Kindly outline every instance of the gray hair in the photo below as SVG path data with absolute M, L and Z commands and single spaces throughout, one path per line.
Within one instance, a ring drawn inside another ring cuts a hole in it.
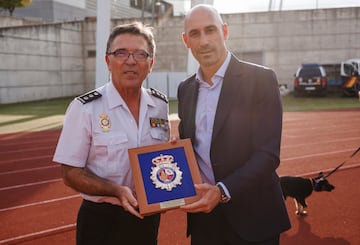
M 110 52 L 110 47 L 114 40 L 117 36 L 123 34 L 127 34 L 140 35 L 144 37 L 148 45 L 150 56 L 153 57 L 155 56 L 155 52 L 156 48 L 153 32 L 152 33 L 153 28 L 145 25 L 143 23 L 139 22 L 132 22 L 134 23 L 118 25 L 114 27 L 111 32 L 108 39 L 107 44 L 106 52 Z

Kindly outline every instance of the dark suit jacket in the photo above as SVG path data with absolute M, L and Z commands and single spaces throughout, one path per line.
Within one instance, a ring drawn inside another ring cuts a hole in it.
M 225 74 L 216 113 L 213 131 L 210 154 L 215 180 L 223 182 L 231 194 L 231 202 L 220 205 L 228 220 L 244 240 L 263 240 L 290 228 L 290 224 L 282 194 L 278 176 L 276 172 L 279 163 L 282 123 L 282 105 L 275 73 L 270 69 L 250 63 L 243 62 L 232 56 L 229 66 Z M 178 90 L 178 111 L 180 120 L 179 129 L 180 138 L 190 138 L 194 143 L 195 135 L 195 118 L 198 90 L 198 84 L 195 80 L 195 75 L 180 83 Z

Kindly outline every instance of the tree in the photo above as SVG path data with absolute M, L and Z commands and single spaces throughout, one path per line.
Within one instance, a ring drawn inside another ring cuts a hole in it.
M 13 15 L 13 11 L 18 7 L 25 7 L 31 4 L 32 0 L 0 0 L 0 8 L 4 9 L 9 11 L 11 17 Z

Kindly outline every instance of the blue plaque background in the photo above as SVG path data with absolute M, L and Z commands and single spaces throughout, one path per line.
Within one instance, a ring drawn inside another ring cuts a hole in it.
M 188 197 L 195 196 L 196 192 L 187 160 L 184 147 L 179 147 L 170 149 L 140 154 L 138 154 L 138 159 L 140 167 L 141 174 L 143 181 L 148 204 L 151 204 L 169 201 Z M 157 167 L 152 163 L 152 159 L 161 155 L 172 155 L 174 159 L 172 163 L 177 163 L 178 167 L 182 173 L 181 185 L 178 185 L 170 191 L 165 190 L 160 188 L 156 188 L 150 177 L 151 175 L 152 167 Z

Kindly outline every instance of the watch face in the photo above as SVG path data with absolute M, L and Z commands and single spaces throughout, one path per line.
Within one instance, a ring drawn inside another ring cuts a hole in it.
M 229 200 L 229 199 L 226 195 L 222 195 L 221 198 L 221 202 L 224 203 L 228 202 Z

